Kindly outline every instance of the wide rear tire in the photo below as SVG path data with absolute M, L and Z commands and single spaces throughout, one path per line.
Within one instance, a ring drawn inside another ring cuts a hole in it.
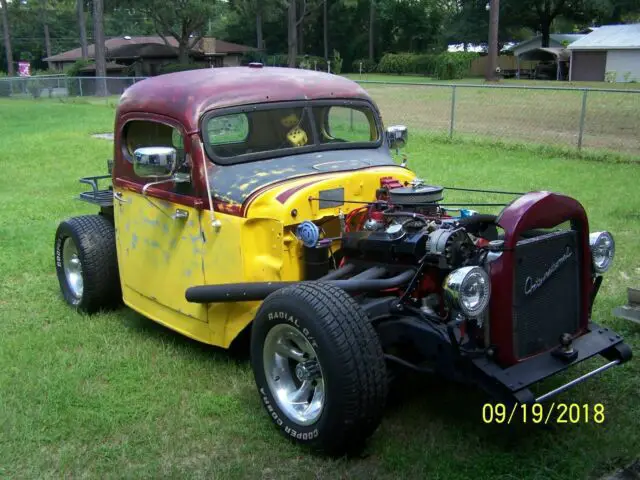
M 60 223 L 55 234 L 54 252 L 57 276 L 62 294 L 66 302 L 77 310 L 84 313 L 92 313 L 105 309 L 110 309 L 118 305 L 122 298 L 117 260 L 115 230 L 110 220 L 101 215 L 89 215 L 70 218 Z
M 297 442 L 332 455 L 339 455 L 359 450 L 381 422 L 387 395 L 387 380 L 384 356 L 378 337 L 366 314 L 349 294 L 340 288 L 322 282 L 305 282 L 278 290 L 265 299 L 254 320 L 251 341 L 251 362 L 261 399 L 270 417 L 285 436 Z

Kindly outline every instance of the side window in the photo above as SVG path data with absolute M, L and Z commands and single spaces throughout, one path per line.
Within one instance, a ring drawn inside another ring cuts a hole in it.
M 354 108 L 338 106 L 331 107 L 327 113 L 326 128 L 327 132 L 331 140 L 345 141 L 350 142 L 368 142 L 377 139 L 372 137 L 372 120 L 362 111 Z
M 247 114 L 235 114 L 213 117 L 207 122 L 207 133 L 210 145 L 218 145 L 238 143 L 242 143 L 246 141 L 249 133 L 249 128 Z
M 172 147 L 176 149 L 178 160 L 179 170 L 184 171 L 186 158 L 184 147 L 184 140 L 182 135 L 177 129 L 162 123 L 151 121 L 134 120 L 127 123 L 123 133 L 123 146 L 126 151 L 126 157 L 132 163 L 135 150 L 139 148 L 155 146 Z
M 134 153 L 136 149 L 144 147 L 172 147 L 176 149 L 177 157 L 177 172 L 190 173 L 190 166 L 187 162 L 184 146 L 184 139 L 179 130 L 168 125 L 159 122 L 144 120 L 134 120 L 127 123 L 123 131 L 122 146 L 125 156 L 129 162 L 133 162 Z M 176 184 L 174 191 L 185 194 L 190 193 L 184 189 L 189 189 L 188 184 Z

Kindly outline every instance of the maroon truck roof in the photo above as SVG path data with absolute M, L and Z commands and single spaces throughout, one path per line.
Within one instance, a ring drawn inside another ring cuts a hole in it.
M 327 73 L 300 69 L 272 67 L 224 67 L 217 68 L 192 70 L 162 75 L 138 82 L 127 89 L 121 97 L 118 109 L 118 115 L 136 112 L 147 112 L 169 116 L 181 122 L 190 133 L 198 130 L 198 123 L 202 114 L 210 109 L 257 103 L 313 99 L 349 98 L 371 100 L 367 92 L 355 82 L 340 76 Z

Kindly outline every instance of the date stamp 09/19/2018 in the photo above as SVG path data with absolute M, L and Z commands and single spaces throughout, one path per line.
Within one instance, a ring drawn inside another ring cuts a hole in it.
M 601 403 L 596 403 L 592 405 L 575 403 L 554 403 L 548 404 L 541 403 L 508 405 L 500 403 L 485 403 L 482 408 L 482 422 L 488 424 L 554 424 L 568 424 L 589 423 L 602 424 L 605 420 L 605 406 Z

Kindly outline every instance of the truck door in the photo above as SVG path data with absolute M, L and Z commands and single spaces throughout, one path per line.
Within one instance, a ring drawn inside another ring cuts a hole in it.
M 183 145 L 184 135 L 179 126 L 149 119 L 137 119 L 126 122 L 116 145 L 124 157 L 123 166 L 114 172 L 114 198 L 118 260 L 125 303 L 153 319 L 198 339 L 203 326 L 193 325 L 207 321 L 205 306 L 186 302 L 185 291 L 189 286 L 204 284 L 202 244 L 203 237 L 200 225 L 200 214 L 199 201 L 192 187 L 193 182 L 180 183 L 166 182 L 144 187 L 158 178 L 139 178 L 133 168 L 133 152 L 140 147 L 175 147 L 178 154 L 178 164 L 184 163 L 180 170 L 187 178 L 190 174 L 188 160 Z

